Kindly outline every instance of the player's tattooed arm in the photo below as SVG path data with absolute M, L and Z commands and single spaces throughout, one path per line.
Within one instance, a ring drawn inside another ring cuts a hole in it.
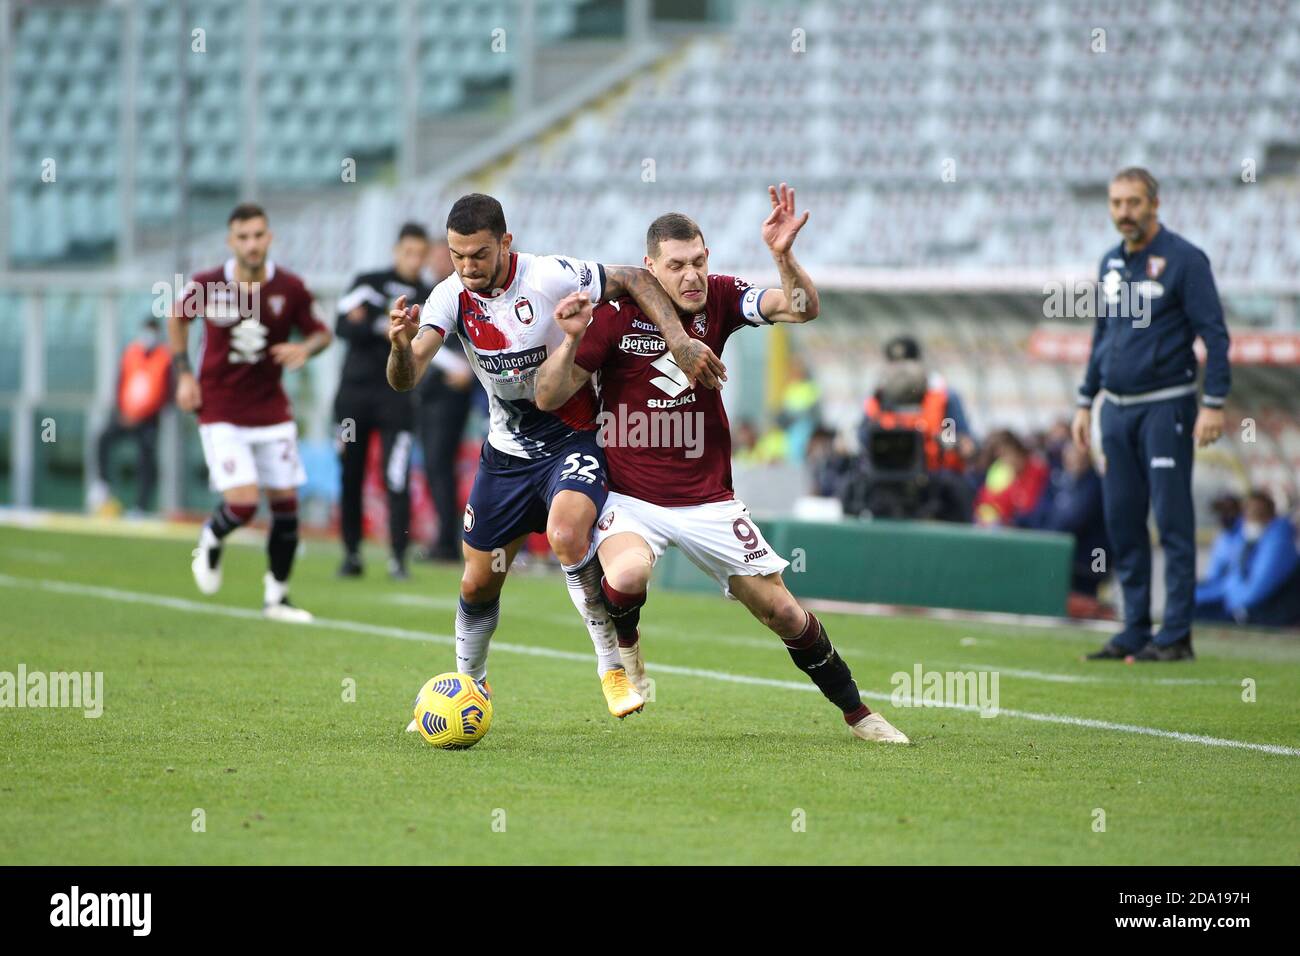
M 658 328 L 678 365 L 693 384 L 697 382 L 709 388 L 718 388 L 726 378 L 725 366 L 706 344 L 687 335 L 674 305 L 652 274 L 646 269 L 627 266 L 605 266 L 605 299 L 614 299 L 624 295 L 631 296 L 641 310 Z
M 771 213 L 762 225 L 762 234 L 776 264 L 782 285 L 781 290 L 769 289 L 760 299 L 760 310 L 767 321 L 802 323 L 816 318 L 819 313 L 819 296 L 814 283 L 796 259 L 792 251 L 793 241 L 810 216 L 806 210 L 802 217 L 796 215 L 794 189 L 782 183 L 779 187 L 769 186 L 769 197 L 772 204 Z
M 390 321 L 389 335 L 391 346 L 387 367 L 387 378 L 391 387 L 398 391 L 408 391 L 414 388 L 421 378 L 430 361 L 442 345 L 442 335 L 427 327 L 421 328 L 419 323 L 420 305 L 416 304 L 409 307 L 405 305 L 406 295 L 398 298 L 389 313 Z
M 539 369 L 535 383 L 534 404 L 542 411 L 556 410 L 591 379 L 591 373 L 576 364 L 576 356 L 592 316 L 592 303 L 586 293 L 571 293 L 555 305 L 554 319 L 567 335 L 564 342 L 550 353 Z
M 819 313 L 819 296 L 815 285 L 807 273 L 795 258 L 791 251 L 774 256 L 782 284 L 782 289 L 768 289 L 760 300 L 760 307 L 763 317 L 772 322 L 804 323 L 815 319 Z

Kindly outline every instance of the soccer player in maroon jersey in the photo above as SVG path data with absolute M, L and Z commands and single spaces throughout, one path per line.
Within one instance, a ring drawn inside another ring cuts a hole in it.
M 255 516 L 261 489 L 265 489 L 272 517 L 267 545 L 269 569 L 264 578 L 264 614 L 275 621 L 310 622 L 312 615 L 288 601 L 288 582 L 298 542 L 297 489 L 306 479 L 297 451 L 297 427 L 281 381 L 283 370 L 295 370 L 330 344 L 332 333 L 315 315 L 313 298 L 300 278 L 267 258 L 272 238 L 266 214 L 258 205 L 240 204 L 229 215 L 227 243 L 234 255 L 222 266 L 194 274 L 177 300 L 168 324 L 177 377 L 177 405 L 185 412 L 196 412 L 211 486 L 222 498 L 201 530 L 198 548 L 193 552 L 192 572 L 200 592 L 213 595 L 220 588 L 222 539 Z M 200 368 L 196 379 L 187 354 L 188 323 L 195 318 L 203 321 Z M 289 341 L 293 330 L 301 332 L 302 341 Z
M 594 311 L 588 297 L 573 295 L 556 304 L 555 320 L 566 332 L 566 341 L 552 352 L 537 375 L 536 405 L 553 409 L 596 376 L 601 400 L 600 435 L 607 457 L 610 491 L 595 531 L 604 576 L 602 586 L 628 676 L 641 687 L 647 685 L 637 626 L 652 567 L 669 545 L 675 545 L 782 639 L 795 663 L 842 712 L 854 735 L 866 740 L 908 743 L 908 738 L 863 703 L 849 669 L 831 644 L 817 616 L 802 608 L 783 583 L 782 572 L 789 563 L 775 553 L 732 490 L 730 430 L 720 392 L 695 388 L 677 367 L 654 326 L 626 299 L 603 304 Z M 810 215 L 796 216 L 793 189 L 769 187 L 772 209 L 761 230 L 781 276 L 781 288 L 757 288 L 736 277 L 708 274 L 708 251 L 698 226 L 685 215 L 661 215 L 648 229 L 646 264 L 671 299 L 688 334 L 704 342 L 719 357 L 730 334 L 743 327 L 814 320 L 820 307 L 816 287 L 791 252 L 794 239 Z

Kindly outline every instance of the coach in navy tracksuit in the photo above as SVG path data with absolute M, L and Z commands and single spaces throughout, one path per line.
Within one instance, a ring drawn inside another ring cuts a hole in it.
M 1091 405 L 1099 392 L 1103 395 L 1100 428 L 1106 467 L 1103 484 L 1106 524 L 1124 600 L 1124 628 L 1090 659 L 1180 660 L 1193 658 L 1191 627 L 1195 590 L 1195 525 L 1191 484 L 1194 442 L 1205 447 L 1223 434 L 1223 406 L 1229 390 L 1228 335 L 1207 255 L 1158 222 L 1158 184 L 1147 170 L 1132 167 L 1119 172 L 1109 186 L 1110 216 L 1125 240 L 1101 260 L 1097 319 L 1086 376 L 1081 387 L 1072 432 L 1078 445 L 1087 448 L 1091 430 Z M 1151 554 L 1147 520 L 1149 506 L 1154 511 L 1166 562 L 1166 603 L 1162 627 L 1153 637 L 1150 604 Z M 1197 363 L 1192 344 L 1199 335 L 1208 353 L 1203 392 L 1198 403 Z

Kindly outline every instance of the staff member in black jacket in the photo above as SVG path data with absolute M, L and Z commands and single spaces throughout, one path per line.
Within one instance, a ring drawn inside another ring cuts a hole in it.
M 429 247 L 429 236 L 422 226 L 409 222 L 401 227 L 394 251 L 394 265 L 389 269 L 359 275 L 339 302 L 336 334 L 348 347 L 334 408 L 339 427 L 342 473 L 341 532 L 345 555 L 338 572 L 340 577 L 358 577 L 364 572 L 359 552 L 362 526 L 362 495 L 367 451 L 372 431 L 378 430 L 381 437 L 391 545 L 389 575 L 397 580 L 407 579 L 406 560 L 410 519 L 409 478 L 415 416 L 412 394 L 394 391 L 387 383 L 389 307 L 398 296 L 405 295 L 408 301 L 424 302 L 431 290 L 420 275 Z
M 1124 600 L 1124 627 L 1091 660 L 1175 661 L 1193 659 L 1191 628 L 1195 588 L 1195 520 L 1192 493 L 1193 443 L 1205 446 L 1220 438 L 1224 428 L 1223 406 L 1230 388 L 1229 336 L 1206 253 L 1158 222 L 1158 183 L 1148 170 L 1133 166 L 1117 173 L 1109 187 L 1110 215 L 1124 242 L 1106 253 L 1100 264 L 1100 298 L 1090 358 L 1071 432 L 1076 443 L 1086 449 L 1091 431 L 1091 406 L 1099 392 L 1103 397 L 1100 428 L 1106 467 L 1103 482 L 1105 519 Z M 1147 521 L 1148 509 L 1153 510 L 1166 560 L 1166 601 L 1162 626 L 1153 636 L 1150 600 L 1151 554 Z M 1203 340 L 1207 357 L 1203 388 L 1197 384 L 1198 363 L 1192 347 L 1197 336 Z
M 465 356 L 458 335 L 446 340 L 434 359 L 433 364 L 417 386 L 418 428 L 422 447 L 426 480 L 437 517 L 436 537 L 419 556 L 432 561 L 460 562 L 462 517 L 459 512 L 456 473 L 456 459 L 470 410 L 476 395 L 483 395 L 482 390 Z M 436 283 L 454 272 L 446 240 L 436 240 L 430 248 L 430 266 Z

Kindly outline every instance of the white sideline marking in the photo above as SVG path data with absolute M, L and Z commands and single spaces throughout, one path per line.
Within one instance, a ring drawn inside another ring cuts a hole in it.
M 174 610 L 260 621 L 265 620 L 260 611 L 214 604 L 187 599 L 46 579 L 23 578 L 0 574 L 0 585 L 22 589 L 35 588 L 48 592 L 94 597 L 121 602 L 156 606 Z M 999 708 L 999 714 L 1033 721 L 1137 734 L 1211 746 L 1240 749 L 1285 756 L 1300 757 L 1300 748 L 1235 740 L 1086 718 Z M 746 685 L 771 687 L 807 692 L 817 690 L 811 683 L 768 678 L 667 664 L 647 664 L 648 669 L 657 672 Z M 318 627 L 400 639 L 454 645 L 454 636 L 338 619 L 317 618 L 310 624 L 289 625 L 295 627 Z M 493 641 L 493 648 L 504 652 L 591 664 L 592 655 L 543 647 Z M 880 692 L 861 691 L 862 698 L 889 703 L 893 695 Z M 981 712 L 977 705 L 929 705 L 975 713 Z

